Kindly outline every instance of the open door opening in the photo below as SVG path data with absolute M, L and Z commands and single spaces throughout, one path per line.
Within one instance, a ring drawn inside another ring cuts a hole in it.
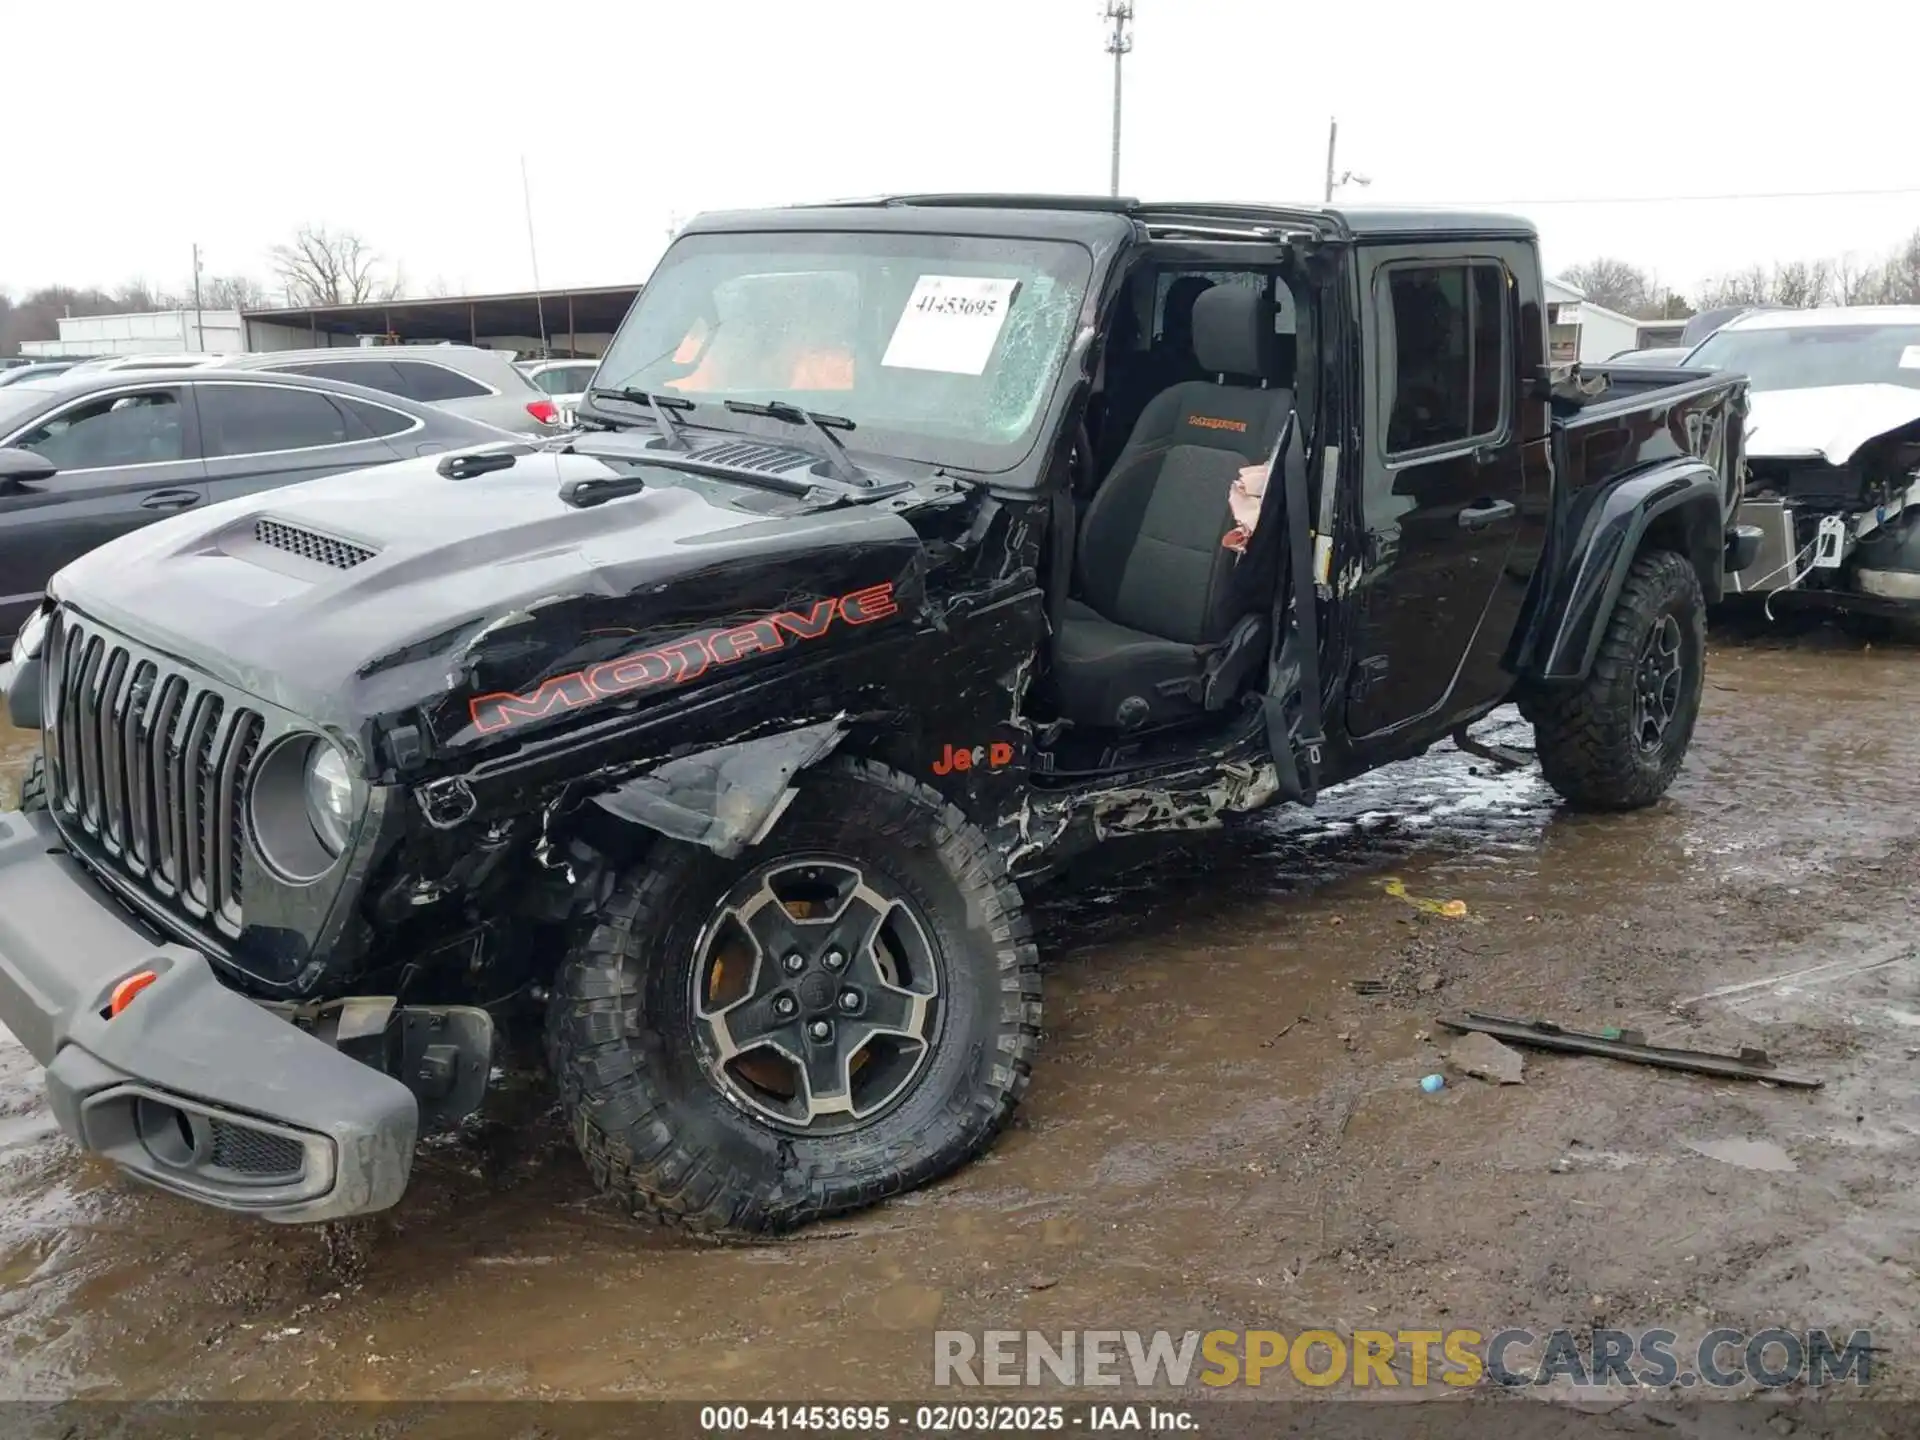
M 1287 567 L 1283 446 L 1295 423 L 1298 309 L 1285 267 L 1184 269 L 1149 262 L 1134 274 L 1104 341 L 1100 369 L 1076 448 L 1074 496 L 1057 522 L 1073 525 L 1071 576 L 1056 614 L 1047 675 L 1036 691 L 1034 717 L 1043 739 L 1035 783 L 1064 783 L 1165 764 L 1179 765 L 1259 728 L 1275 640 L 1276 588 Z M 1250 524 L 1245 514 L 1249 493 L 1259 508 Z M 1235 483 L 1240 485 L 1243 515 L 1234 515 Z

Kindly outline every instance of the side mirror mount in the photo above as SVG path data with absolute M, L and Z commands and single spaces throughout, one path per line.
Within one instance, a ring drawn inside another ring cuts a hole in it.
M 0 448 L 0 494 L 18 493 L 27 484 L 48 479 L 57 474 L 57 466 L 33 451 L 17 448 Z

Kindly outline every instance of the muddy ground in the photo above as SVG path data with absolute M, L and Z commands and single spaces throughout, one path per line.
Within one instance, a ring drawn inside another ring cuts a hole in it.
M 1715 643 L 1705 712 L 1690 761 L 1668 800 L 1649 812 L 1605 819 L 1567 815 L 1532 771 L 1500 776 L 1451 748 L 1335 792 L 1320 810 L 1201 839 L 1037 900 L 1050 986 L 1044 1054 L 1019 1123 L 991 1155 L 948 1183 L 782 1244 L 718 1249 L 642 1231 L 600 1202 L 536 1091 L 518 1098 L 526 1126 L 423 1152 L 412 1191 L 394 1212 L 343 1231 L 286 1230 L 222 1217 L 127 1187 L 58 1137 L 29 1058 L 0 1031 L 0 1397 L 884 1397 L 928 1394 L 932 1328 L 1586 1326 L 1872 1327 L 1876 1391 L 1916 1395 L 1913 1300 L 1919 1256 L 1920 955 L 1913 882 L 1920 850 L 1920 653 L 1811 632 Z M 1641 1028 L 1669 1044 L 1765 1044 L 1779 1063 L 1826 1077 L 1814 1093 L 1689 1077 L 1595 1059 L 1529 1055 L 1524 1085 L 1497 1087 L 1457 1075 L 1431 1096 L 1417 1082 L 1443 1066 L 1438 1014 L 1468 1008 Z M 0 730 L 0 793 L 11 793 L 30 742 Z M 1437 916 L 1386 892 L 1392 877 L 1413 897 L 1464 901 L 1465 918 Z

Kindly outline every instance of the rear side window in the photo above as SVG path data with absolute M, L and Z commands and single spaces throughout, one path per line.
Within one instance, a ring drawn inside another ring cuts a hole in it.
M 402 382 L 393 365 L 385 360 L 324 360 L 303 362 L 275 367 L 287 372 L 330 379 L 345 383 L 360 385 L 391 394 L 406 394 Z
M 1508 371 L 1505 271 L 1495 263 L 1393 266 L 1383 273 L 1389 321 L 1388 345 L 1387 452 L 1398 454 L 1466 442 L 1498 432 L 1504 412 L 1504 377 Z
M 584 390 L 593 372 L 593 366 L 566 366 L 545 370 L 532 377 L 535 386 L 549 395 L 573 394 Z
M 468 377 L 441 365 L 416 361 L 393 361 L 393 367 L 401 377 L 400 393 L 417 400 L 431 402 L 481 397 L 490 393 L 489 389 Z
M 214 384 L 199 386 L 200 413 L 204 454 L 209 458 L 297 450 L 340 444 L 357 437 L 349 434 L 346 419 L 330 398 L 317 392 L 269 385 Z
M 344 396 L 328 397 L 345 412 L 354 426 L 370 437 L 383 438 L 405 432 L 416 424 L 413 417 L 385 407 L 369 404 Z
M 66 409 L 13 442 L 17 447 L 34 451 L 64 471 L 180 461 L 185 456 L 180 392 L 171 388 L 133 392 L 121 392 Z

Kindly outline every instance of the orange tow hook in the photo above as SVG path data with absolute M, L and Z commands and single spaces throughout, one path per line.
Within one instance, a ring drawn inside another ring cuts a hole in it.
M 157 972 L 150 970 L 143 970 L 125 977 L 112 990 L 109 1003 L 109 1017 L 117 1017 L 138 994 L 157 980 Z

